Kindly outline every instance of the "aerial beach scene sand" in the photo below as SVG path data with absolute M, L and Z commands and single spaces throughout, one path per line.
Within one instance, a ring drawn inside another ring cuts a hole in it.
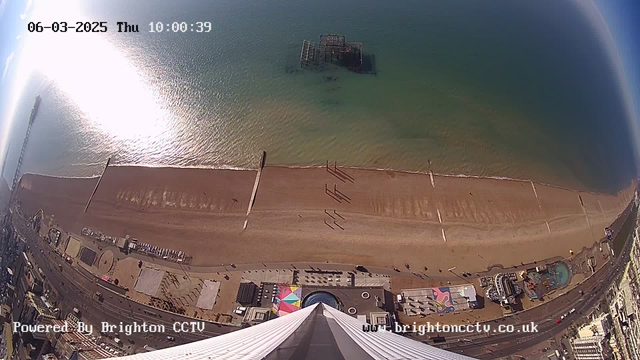
M 94 359 L 107 358 L 182 360 L 191 358 L 284 359 L 461 359 L 540 360 L 574 358 L 582 351 L 604 359 L 640 357 L 640 301 L 640 100 L 636 28 L 632 0 L 440 1 L 313 0 L 113 1 L 0 0 L 0 53 L 5 68 L 0 81 L 0 316 L 6 323 L 0 341 L 0 358 Z M 78 324 L 138 323 L 167 326 L 167 331 L 101 331 L 89 336 Z M 58 334 L 11 330 L 11 324 L 60 324 L 66 321 L 74 326 Z M 461 327 L 416 332 L 396 326 L 433 324 Z M 95 21 L 104 31 L 70 28 L 71 20 Z M 177 323 L 203 325 L 196 331 L 176 331 Z
M 603 236 L 604 230 L 628 204 L 635 189 L 635 182 L 617 195 L 587 193 L 524 181 L 443 176 L 427 174 L 342 168 L 353 180 L 343 181 L 324 166 L 301 168 L 265 166 L 246 228 L 242 228 L 257 171 L 243 170 L 220 170 L 114 166 L 108 168 L 87 212 L 83 212 L 97 179 L 66 179 L 26 174 L 21 183 L 18 199 L 26 213 L 34 213 L 41 208 L 61 226 L 77 233 L 84 227 L 94 228 L 115 236 L 129 235 L 158 246 L 171 247 L 177 244 L 192 257 L 193 266 L 210 266 L 232 263 L 253 263 L 275 261 L 325 261 L 341 263 L 362 263 L 374 266 L 400 267 L 407 263 L 416 267 L 431 267 L 432 271 L 453 266 L 469 271 L 483 271 L 493 265 L 510 266 L 558 256 L 569 256 L 569 250 L 578 251 L 583 247 L 589 247 Z M 333 193 L 335 185 L 341 199 L 325 192 L 325 186 Z

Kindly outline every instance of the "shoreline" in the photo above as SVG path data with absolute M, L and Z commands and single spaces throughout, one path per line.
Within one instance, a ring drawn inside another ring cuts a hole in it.
M 500 180 L 520 182 L 532 182 L 539 185 L 551 187 L 569 191 L 587 193 L 597 195 L 603 194 L 608 195 L 612 195 L 604 192 L 589 190 L 580 190 L 565 186 L 529 179 L 514 178 L 510 177 L 462 174 L 442 173 L 409 170 L 376 168 L 344 165 L 337 166 L 342 169 L 374 171 L 413 174 L 430 175 L 442 177 L 479 179 Z M 177 165 L 155 164 L 141 164 L 127 163 L 117 164 L 111 163 L 108 167 L 129 168 L 177 169 L 219 170 L 246 171 L 257 171 L 259 168 L 227 165 Z M 78 176 L 52 175 L 33 172 L 26 172 L 22 174 L 21 178 L 25 175 L 33 175 L 47 177 L 66 179 L 92 179 L 99 178 L 100 174 L 88 176 Z M 326 165 L 309 164 L 311 165 L 265 165 L 265 167 L 292 169 L 310 169 L 325 168 Z M 640 180 L 640 176 L 638 179 L 629 180 L 632 182 Z M 621 189 L 618 193 L 625 190 Z

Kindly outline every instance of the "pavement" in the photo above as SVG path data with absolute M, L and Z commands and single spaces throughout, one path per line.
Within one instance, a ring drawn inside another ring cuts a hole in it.
M 83 242 L 83 246 L 90 248 L 99 254 L 110 249 L 117 260 L 123 260 L 126 256 L 164 267 L 195 275 L 199 274 L 222 273 L 226 272 L 285 269 L 296 270 L 335 270 L 349 272 L 355 272 L 356 264 L 333 263 L 327 262 L 279 262 L 236 264 L 225 264 L 218 266 L 199 267 L 187 265 L 136 252 L 132 252 L 127 255 L 122 254 L 116 246 L 108 243 L 97 241 L 85 236 L 72 233 L 67 233 Z M 487 271 L 471 274 L 463 278 L 459 272 L 454 271 L 456 267 L 449 269 L 428 268 L 429 270 L 408 268 L 391 268 L 371 266 L 365 266 L 370 273 L 403 277 L 414 277 L 439 281 L 460 280 L 470 281 L 484 276 L 491 276 L 504 271 L 518 271 L 541 265 L 551 264 L 564 259 L 558 256 L 552 258 L 541 260 L 534 263 L 526 263 L 505 268 L 496 265 Z

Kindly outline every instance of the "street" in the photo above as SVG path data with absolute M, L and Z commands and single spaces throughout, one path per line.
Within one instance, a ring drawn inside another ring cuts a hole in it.
M 201 333 L 174 333 L 172 329 L 175 322 L 203 321 L 167 312 L 142 304 L 137 303 L 96 283 L 95 278 L 90 278 L 78 271 L 53 251 L 51 247 L 32 229 L 27 227 L 20 218 L 14 215 L 13 222 L 14 226 L 21 236 L 27 241 L 30 251 L 38 266 L 42 268 L 48 282 L 60 293 L 60 302 L 59 307 L 62 314 L 72 313 L 74 306 L 81 310 L 82 321 L 91 323 L 97 326 L 104 321 L 117 325 L 121 322 L 126 325 L 134 322 L 152 324 L 163 324 L 167 330 L 167 334 L 133 334 L 129 336 L 119 334 L 120 339 L 124 342 L 124 347 L 141 348 L 145 345 L 155 348 L 162 348 L 204 339 L 229 332 L 240 328 L 233 326 L 227 326 L 205 322 L 205 330 Z M 103 294 L 103 300 L 99 301 L 92 296 L 97 290 Z M 167 336 L 175 337 L 175 341 L 168 341 Z M 94 329 L 94 336 L 98 335 L 99 329 Z M 62 266 L 62 271 L 58 270 L 58 265 Z

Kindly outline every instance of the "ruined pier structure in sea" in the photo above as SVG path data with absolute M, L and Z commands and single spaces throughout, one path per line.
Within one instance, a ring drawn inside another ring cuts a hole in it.
M 327 63 L 331 63 L 348 68 L 350 70 L 357 72 L 363 72 L 363 54 L 361 42 L 347 42 L 345 35 L 331 34 L 320 35 L 320 40 L 317 46 L 313 43 L 307 40 L 303 41 L 300 57 L 300 63 L 303 68 L 316 68 Z

